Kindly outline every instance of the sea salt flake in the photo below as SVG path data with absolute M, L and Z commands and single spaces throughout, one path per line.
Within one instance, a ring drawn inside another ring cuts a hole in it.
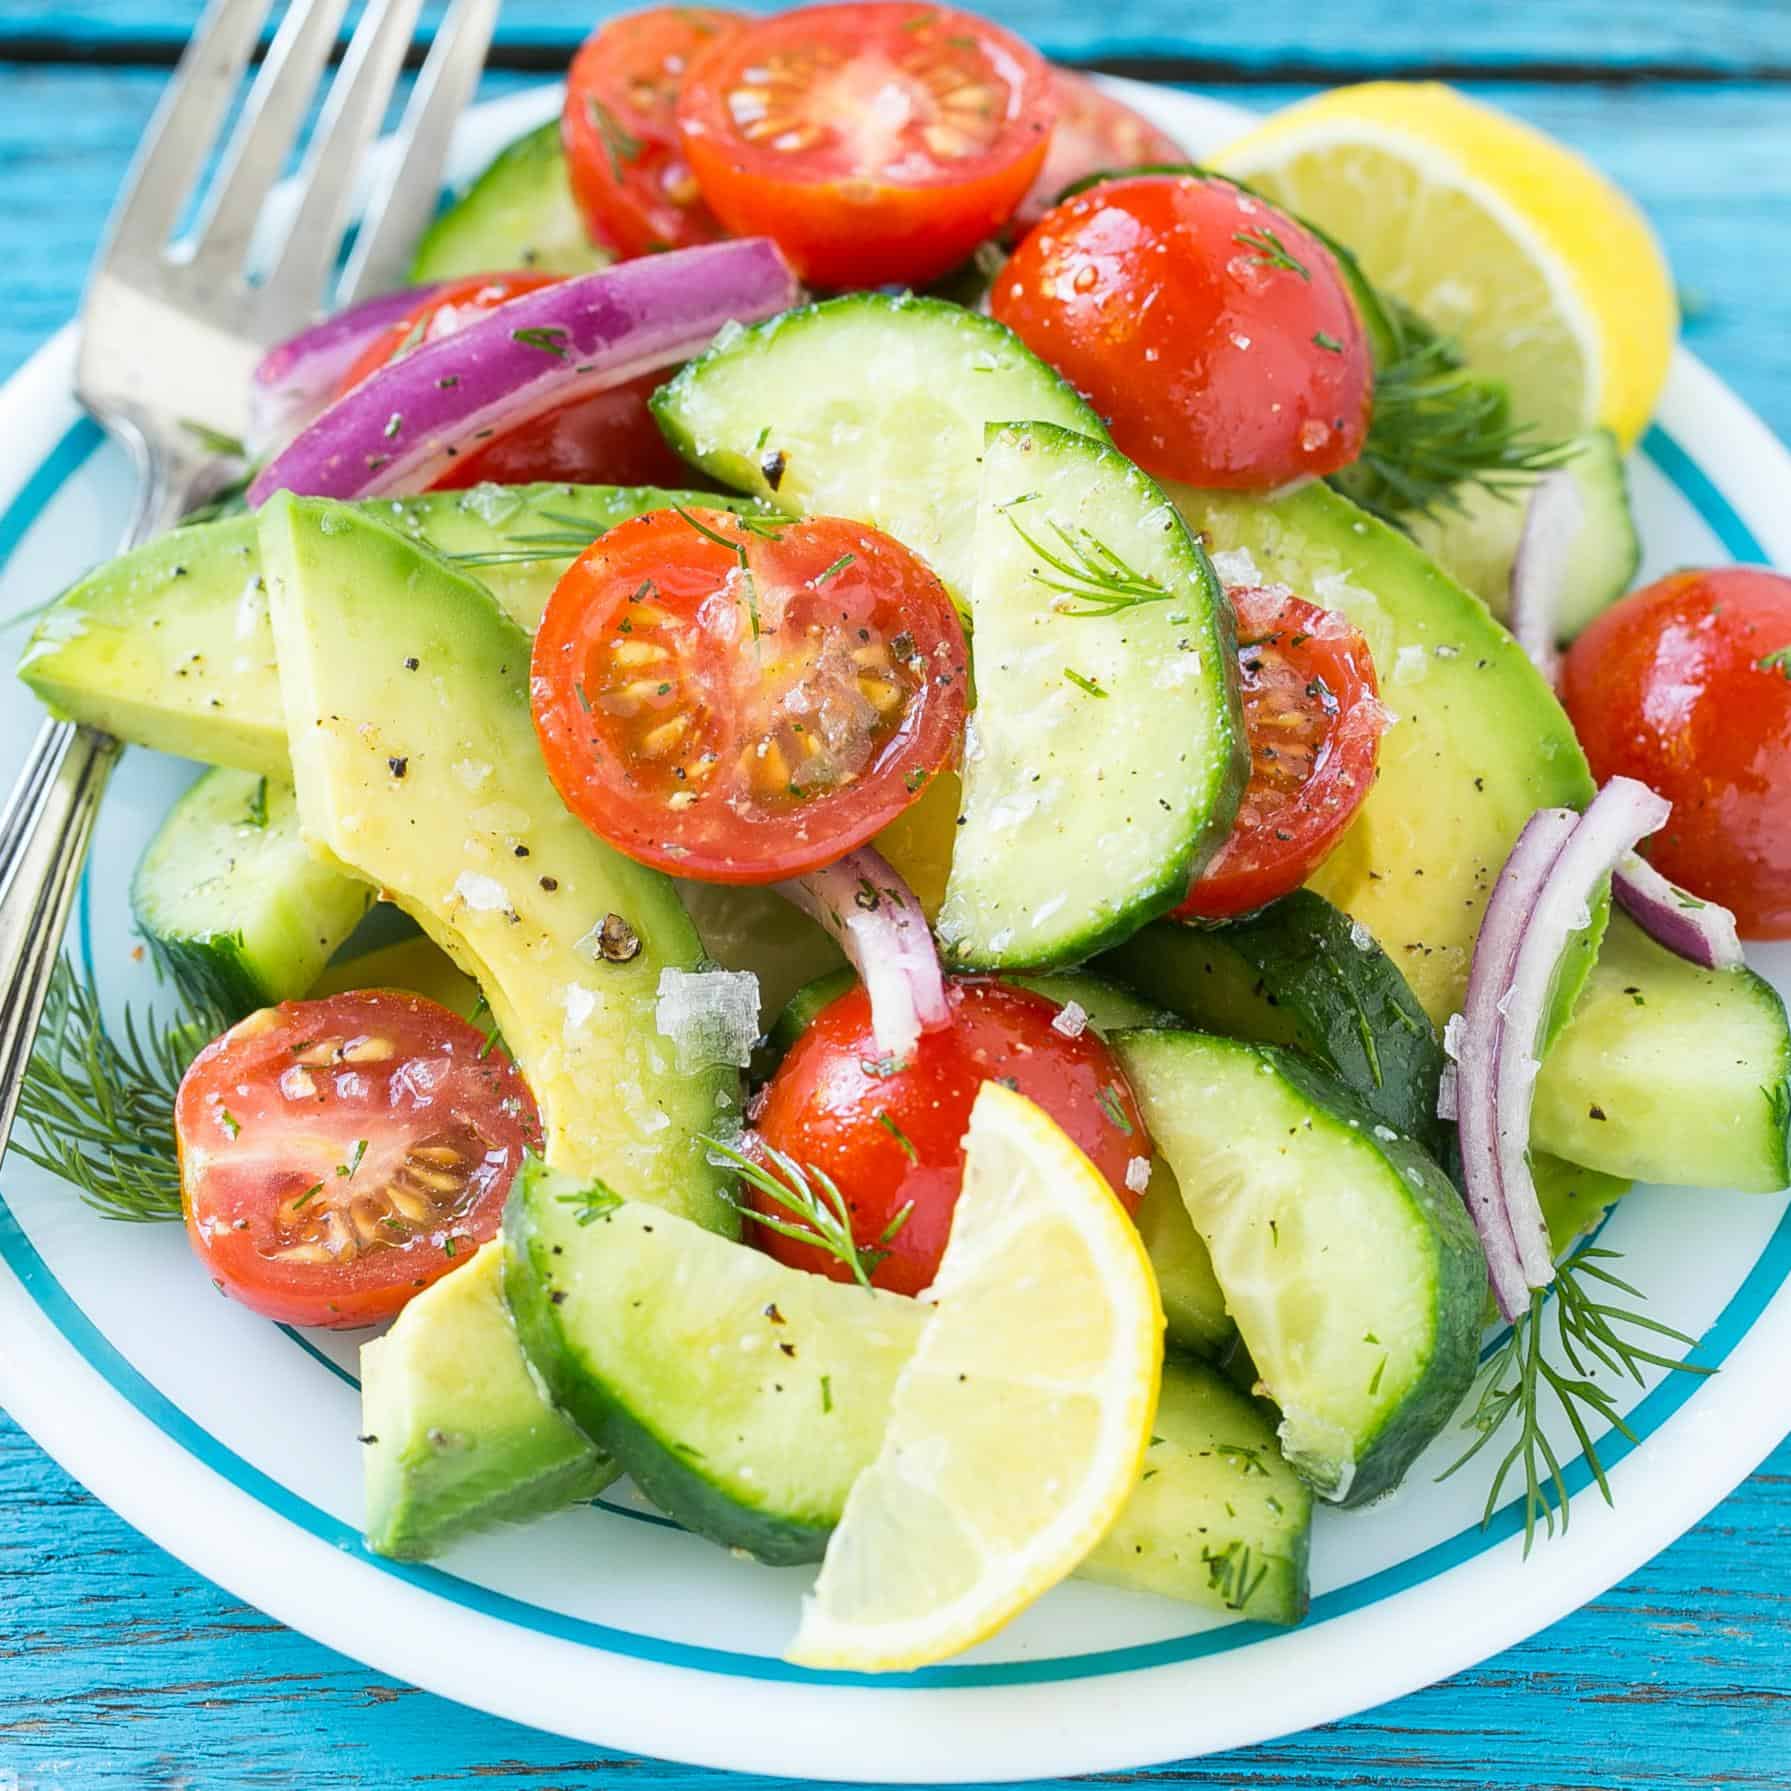
M 753 1046 L 759 1035 L 760 994 L 757 976 L 749 971 L 710 970 L 691 972 L 669 967 L 660 973 L 655 1014 L 658 1032 L 673 1041 L 679 1072 L 692 1073 L 719 1065 L 745 1067 L 750 1063 Z
M 1148 1188 L 1151 1172 L 1150 1158 L 1145 1157 L 1133 1157 L 1128 1161 L 1125 1173 L 1125 1184 L 1129 1192 L 1141 1194 Z
M 1052 1030 L 1067 1038 L 1077 1038 L 1084 1032 L 1088 1023 L 1087 1011 L 1079 1004 L 1072 1000 L 1065 1003 L 1051 1021 Z

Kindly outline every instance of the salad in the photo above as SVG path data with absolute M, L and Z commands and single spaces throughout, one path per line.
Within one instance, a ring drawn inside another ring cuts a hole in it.
M 1515 1484 L 1530 1536 L 1567 1519 L 1563 1440 L 1597 1460 L 1622 1377 L 1700 1368 L 1592 1234 L 1635 1180 L 1767 1191 L 1791 1184 L 1791 1029 L 1739 942 L 1791 934 L 1791 581 L 1759 569 L 1688 570 L 1641 589 L 1623 469 L 1671 353 L 1673 289 L 1640 216 L 1567 151 L 1441 88 L 1344 88 L 1272 120 L 1206 167 L 1113 96 L 972 13 L 905 0 L 853 1 L 759 18 L 659 7 L 604 23 L 573 60 L 562 119 L 513 143 L 430 227 L 406 288 L 325 320 L 266 356 L 236 484 L 201 517 L 88 575 L 39 615 L 20 674 L 52 712 L 203 765 L 137 866 L 130 902 L 170 1000 L 111 1033 L 76 971 L 59 970 L 22 1104 L 33 1154 L 113 1219 L 184 1221 L 204 1283 L 284 1324 L 377 1330 L 361 1348 L 368 1543 L 410 1560 L 590 1497 L 620 1476 L 687 1530 L 770 1565 L 820 1566 L 790 1658 L 871 1672 L 925 1665 L 983 1640 L 1070 1573 L 1278 1625 L 1304 1616 L 1313 1514 L 1386 1498 L 1412 1473 L 1482 1473 L 1489 1515 Z

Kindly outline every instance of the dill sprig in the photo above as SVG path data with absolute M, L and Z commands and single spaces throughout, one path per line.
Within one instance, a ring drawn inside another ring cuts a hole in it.
M 1404 518 L 1434 515 L 1439 508 L 1461 509 L 1463 488 L 1478 486 L 1508 499 L 1569 456 L 1571 444 L 1539 440 L 1532 428 L 1513 421 L 1505 387 L 1470 373 L 1457 346 L 1396 300 L 1381 294 L 1381 305 L 1394 337 L 1391 355 L 1376 370 L 1370 427 L 1360 458 L 1329 481 L 1354 501 L 1397 526 Z
M 788 1220 L 756 1208 L 740 1207 L 752 1221 L 796 1242 L 818 1247 L 845 1265 L 858 1285 L 870 1290 L 872 1275 L 889 1254 L 886 1247 L 900 1231 L 913 1211 L 911 1201 L 896 1214 L 871 1249 L 856 1244 L 849 1205 L 835 1180 L 812 1163 L 805 1167 L 761 1138 L 757 1143 L 778 1174 L 725 1141 L 705 1136 L 702 1141 L 737 1171 L 741 1179 L 794 1217 Z
M 1539 1298 L 1513 1323 L 1508 1337 L 1486 1367 L 1481 1397 L 1463 1426 L 1479 1433 L 1469 1448 L 1438 1478 L 1447 1479 L 1472 1459 L 1516 1416 L 1519 1431 L 1496 1471 L 1483 1511 L 1482 1528 L 1490 1522 L 1509 1474 L 1520 1466 L 1524 1477 L 1524 1554 L 1529 1555 L 1539 1522 L 1552 1537 L 1558 1520 L 1564 1534 L 1570 1514 L 1570 1497 L 1560 1460 L 1541 1426 L 1544 1392 L 1551 1394 L 1571 1426 L 1606 1504 L 1613 1503 L 1607 1475 L 1591 1432 L 1592 1423 L 1610 1427 L 1632 1443 L 1637 1440 L 1609 1392 L 1592 1378 L 1600 1366 L 1642 1385 L 1647 1366 L 1706 1376 L 1712 1369 L 1660 1354 L 1623 1330 L 1639 1331 L 1692 1349 L 1696 1341 L 1672 1327 L 1625 1306 L 1609 1303 L 1608 1288 L 1641 1302 L 1646 1296 L 1602 1265 L 1618 1258 L 1619 1252 L 1587 1245 L 1558 1267 L 1550 1301 Z M 1566 1367 L 1550 1360 L 1543 1344 L 1548 1311 L 1552 1303 L 1556 1339 Z
M 226 1027 L 226 1016 L 189 999 L 184 1012 L 167 1022 L 146 1008 L 140 1020 L 127 1006 L 117 1035 L 107 1030 L 96 994 L 64 958 L 53 972 L 37 1039 L 20 1094 L 19 1113 L 31 1132 L 31 1142 L 14 1140 L 21 1155 L 72 1184 L 88 1204 L 107 1217 L 134 1222 L 179 1220 L 182 1216 L 173 1114 L 176 1093 L 186 1068 L 201 1047 Z
M 1034 581 L 1066 597 L 1079 600 L 1080 607 L 1057 604 L 1060 613 L 1073 616 L 1111 616 L 1137 606 L 1167 600 L 1172 593 L 1157 580 L 1131 566 L 1109 546 L 1078 525 L 1067 529 L 1052 517 L 1048 526 L 1061 544 L 1063 552 L 1054 551 L 1029 532 L 1009 504 L 1003 511 L 1018 537 L 1055 577 L 1036 567 L 1031 574 Z

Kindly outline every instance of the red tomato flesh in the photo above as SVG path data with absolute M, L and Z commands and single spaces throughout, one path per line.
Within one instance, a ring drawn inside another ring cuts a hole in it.
M 1151 1146 L 1132 1092 L 1109 1049 L 1091 1029 L 1069 1038 L 1051 1026 L 1060 1006 L 1039 995 L 983 979 L 950 982 L 951 1025 L 922 1035 L 906 1063 L 893 1067 L 875 1045 L 868 995 L 857 986 L 822 1010 L 793 1046 L 753 1106 L 756 1135 L 803 1167 L 819 1169 L 834 1179 L 848 1204 L 856 1244 L 890 1252 L 870 1276 L 875 1286 L 912 1296 L 933 1284 L 947 1240 L 962 1177 L 964 1136 L 977 1092 L 986 1080 L 1003 1080 L 1037 1103 L 1089 1157 L 1130 1212 L 1139 1204 L 1131 1164 L 1150 1161 Z M 849 1267 L 828 1252 L 763 1227 L 752 1227 L 759 1247 L 784 1263 L 839 1280 L 851 1279 Z M 763 1193 L 752 1192 L 753 1208 L 788 1221 L 792 1215 Z M 888 1243 L 877 1245 L 900 1213 L 912 1207 Z
M 1104 92 L 1086 77 L 1054 66 L 1049 74 L 1056 102 L 1056 118 L 1047 155 L 1039 176 L 1011 220 L 1015 231 L 1027 231 L 1057 203 L 1066 188 L 1092 175 L 1157 164 L 1180 163 L 1188 159 L 1181 145 L 1128 105 Z
M 301 1326 L 358 1327 L 391 1317 L 416 1293 L 465 1261 L 496 1233 L 504 1200 L 526 1150 L 541 1144 L 536 1106 L 516 1067 L 471 1024 L 422 997 L 387 991 L 362 991 L 258 1010 L 206 1047 L 188 1068 L 176 1097 L 175 1119 L 186 1223 L 191 1244 L 221 1291 L 271 1319 Z
M 430 489 L 464 489 L 480 483 L 682 484 L 689 471 L 666 444 L 648 410 L 647 399 L 667 375 L 662 370 L 583 396 L 501 435 L 459 459 Z M 479 275 L 456 282 L 413 308 L 369 345 L 341 382 L 343 393 L 416 346 L 453 334 L 515 298 L 558 283 L 562 276 L 524 273 Z
M 736 235 L 771 235 L 804 280 L 824 288 L 926 282 L 953 269 L 1009 218 L 1041 170 L 1052 126 L 1052 89 L 1046 64 L 1028 45 L 986 20 L 948 7 L 887 0 L 882 3 L 811 6 L 755 23 L 705 52 L 686 75 L 677 115 L 690 165 L 712 210 Z
M 991 290 L 991 311 L 1088 396 L 1124 453 L 1154 475 L 1209 488 L 1271 489 L 1300 477 L 1329 475 L 1357 459 L 1367 435 L 1372 401 L 1373 357 L 1351 296 L 1330 250 L 1285 214 L 1218 179 L 1142 174 L 1101 183 L 1049 211 L 1017 249 Z
M 1567 653 L 1561 695 L 1598 781 L 1625 775 L 1651 785 L 1674 805 L 1667 825 L 1642 848 L 1657 870 L 1692 893 L 1731 908 L 1745 937 L 1791 939 L 1791 578 L 1758 568 L 1678 572 L 1632 594 L 1593 622 Z
M 744 22 L 738 13 L 699 7 L 655 8 L 607 21 L 586 40 L 571 64 L 561 129 L 573 193 L 593 237 L 628 257 L 719 240 L 726 232 L 705 204 L 681 144 L 674 114 L 688 64 L 713 44 L 739 32 Z
M 1341 616 L 1308 603 L 1283 588 L 1238 587 L 1227 592 L 1236 614 L 1241 691 L 1252 769 L 1232 831 L 1173 917 L 1216 921 L 1254 911 L 1301 885 L 1339 840 L 1372 788 L 1380 738 L 1387 724 L 1370 653 L 1361 635 Z
M 955 752 L 964 717 L 965 641 L 954 607 L 936 576 L 902 544 L 863 525 L 830 518 L 745 520 L 722 510 L 665 511 L 630 519 L 603 536 L 565 574 L 548 603 L 533 651 L 531 690 L 536 726 L 550 774 L 566 803 L 591 829 L 632 858 L 679 875 L 723 883 L 771 883 L 829 864 L 888 824 Z

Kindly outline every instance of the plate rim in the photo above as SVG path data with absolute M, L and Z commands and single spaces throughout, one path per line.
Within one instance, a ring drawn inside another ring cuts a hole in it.
M 1105 1706 L 1144 1704 L 1092 1737 L 1074 1724 L 1063 1682 L 954 1688 L 946 1699 L 927 1698 L 926 1736 L 916 1735 L 915 1686 L 791 1683 L 732 1676 L 603 1652 L 603 1696 L 580 1695 L 559 1651 L 574 1646 L 587 1665 L 591 1647 L 503 1625 L 507 1662 L 573 1682 L 546 1699 L 527 1673 L 514 1671 L 498 1686 L 478 1671 L 480 1633 L 489 1621 L 399 1575 L 381 1576 L 394 1617 L 386 1633 L 370 1639 L 360 1623 L 365 1564 L 285 1517 L 205 1464 L 131 1403 L 61 1330 L 10 1262 L 0 1269 L 0 1400 L 47 1451 L 115 1511 L 187 1565 L 316 1640 L 458 1701 L 573 1738 L 657 1755 L 675 1734 L 677 1757 L 705 1766 L 887 1782 L 1011 1779 L 1142 1765 L 1261 1741 L 1393 1698 L 1486 1657 L 1597 1595 L 1698 1519 L 1761 1461 L 1791 1424 L 1791 1392 L 1758 1400 L 1771 1378 L 1738 1372 L 1715 1379 L 1755 1398 L 1752 1424 L 1723 1426 L 1750 1438 L 1715 1471 L 1675 1488 L 1664 1466 L 1684 1453 L 1658 1438 L 1709 1423 L 1711 1404 L 1689 1387 L 1646 1445 L 1616 1465 L 1625 1516 L 1592 1504 L 1574 1531 L 1594 1538 L 1513 1609 L 1500 1597 L 1518 1541 L 1495 1543 L 1426 1580 L 1323 1623 L 1177 1663 L 1125 1669 L 1101 1678 Z M 0 466 L 37 464 L 4 507 L 11 518 L 34 481 L 61 482 L 43 451 L 68 439 L 40 419 L 68 414 L 72 327 L 52 338 L 0 390 L 0 417 L 20 417 L 30 447 L 0 455 Z M 1778 480 L 1791 479 L 1791 458 L 1743 403 L 1682 349 L 1662 409 L 1696 416 L 1723 440 L 1725 473 L 1763 463 L 1738 449 L 1752 436 Z M 1783 1284 L 1737 1340 L 1727 1360 L 1742 1368 L 1791 1342 L 1791 1293 Z M 852 1757 L 865 1722 L 889 1717 L 889 1699 L 903 1699 L 910 1755 L 869 1772 Z M 1172 128 L 1239 110 L 1169 89 L 1111 83 Z M 1354 1645 L 1397 1610 L 1401 1630 L 1415 1617 L 1427 1639 L 1423 1662 L 1390 1672 L 1387 1650 Z M 474 114 L 485 138 L 552 109 L 551 84 L 486 104 Z M 1693 451 L 1667 435 L 1664 444 L 1744 521 L 1749 511 L 1704 471 Z M 697 1737 L 687 1720 L 689 1691 L 731 1708 Z M 196 1531 L 176 1486 L 232 1521 Z M 1788 1214 L 1725 1309 L 1724 1318 L 1791 1230 Z M 23 1236 L 0 1201 L 0 1241 Z M 117 1448 L 117 1437 L 141 1426 L 143 1450 Z M 1284 1686 L 1297 1676 L 1310 1688 L 1303 1700 L 1285 1700 Z M 58 1407 L 50 1389 L 82 1388 L 87 1394 Z M 154 1455 L 168 1456 L 169 1475 L 143 1471 Z M 458 1661 L 449 1643 L 464 1628 L 469 1645 Z M 350 1594 L 331 1612 L 325 1586 Z M 91 1435 L 94 1409 L 111 1418 Z M 1124 1733 L 1117 1751 L 1101 1737 Z M 1274 1649 L 1274 1671 L 1258 1671 Z

